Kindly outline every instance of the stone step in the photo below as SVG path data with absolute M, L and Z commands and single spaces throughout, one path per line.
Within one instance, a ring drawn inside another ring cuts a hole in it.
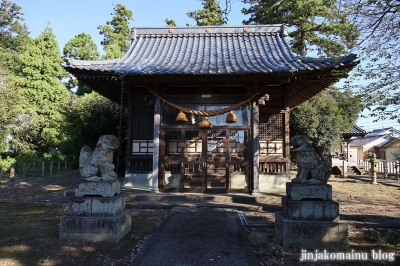
M 275 205 L 269 204 L 251 204 L 233 203 L 227 204 L 215 203 L 193 202 L 177 202 L 179 201 L 171 202 L 160 202 L 138 201 L 133 202 L 126 202 L 126 209 L 171 209 L 175 207 L 201 208 L 231 208 L 236 209 L 240 211 L 265 212 L 270 212 L 281 211 L 282 209 L 281 203 Z
M 193 193 L 189 194 L 183 193 L 134 193 L 130 193 L 121 189 L 121 193 L 125 196 L 127 203 L 142 202 L 170 203 L 170 204 L 182 202 L 195 203 L 225 204 L 234 204 L 232 203 L 258 205 L 256 204 L 273 205 L 282 205 L 282 197 L 286 196 L 286 191 L 282 189 L 261 194 L 256 196 L 252 195 L 226 194 L 203 194 L 199 193 L 197 194 Z M 332 200 L 337 201 L 341 203 L 350 202 L 352 199 L 351 195 L 345 193 L 333 191 Z
M 131 209 L 138 209 L 142 208 L 155 209 L 165 208 L 170 209 L 174 207 L 186 206 L 201 207 L 220 207 L 224 208 L 228 207 L 232 208 L 236 208 L 240 210 L 253 211 L 273 211 L 282 209 L 282 197 L 286 196 L 286 189 L 269 189 L 256 196 L 247 194 L 213 194 L 191 193 L 150 193 L 149 189 L 131 188 L 121 187 L 121 194 L 126 198 L 126 208 Z M 348 194 L 334 191 L 332 199 L 341 203 L 352 203 L 352 197 Z M 63 196 L 56 197 L 57 200 L 63 199 L 68 203 L 68 199 L 75 196 L 74 189 L 73 189 L 63 192 Z M 37 201 L 50 201 L 55 200 L 55 197 L 46 196 L 42 199 L 37 199 Z
M 276 195 L 255 196 L 247 195 L 233 195 L 229 194 L 223 195 L 197 194 L 181 194 L 181 195 L 161 193 L 153 194 L 132 194 L 120 192 L 125 196 L 127 201 L 132 202 L 136 201 L 149 202 L 190 202 L 197 203 L 195 202 L 204 203 L 227 203 L 260 204 L 272 204 L 281 203 L 281 198 L 286 194 Z

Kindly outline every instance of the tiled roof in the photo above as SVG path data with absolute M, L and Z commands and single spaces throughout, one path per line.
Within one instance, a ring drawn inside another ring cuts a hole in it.
M 367 131 L 356 125 L 353 125 L 352 128 L 351 128 L 347 131 L 342 134 L 353 135 L 364 135 L 368 133 Z
M 187 74 L 211 75 L 216 74 L 256 74 L 293 73 L 301 71 L 322 70 L 331 70 L 339 67 L 356 65 L 355 55 L 351 55 L 342 57 L 321 59 L 300 57 L 291 52 L 291 48 L 286 40 L 286 26 L 282 25 L 253 25 L 255 26 L 187 27 L 134 28 L 132 45 L 124 57 L 120 59 L 97 61 L 85 61 L 73 59 L 66 59 L 63 65 L 67 70 L 85 70 L 128 75 Z

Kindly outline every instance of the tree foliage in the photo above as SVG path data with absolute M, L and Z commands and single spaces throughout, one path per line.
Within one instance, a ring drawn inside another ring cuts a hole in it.
M 117 4 L 114 8 L 114 13 L 110 15 L 114 15 L 111 20 L 107 21 L 105 26 L 100 25 L 97 29 L 100 29 L 100 34 L 104 35 L 104 40 L 100 43 L 104 46 L 104 50 L 106 53 L 106 58 L 108 59 L 121 58 L 128 50 L 130 46 L 131 40 L 131 29 L 129 25 L 132 20 L 133 22 L 133 12 L 128 9 L 122 4 Z
M 358 117 L 358 113 L 362 106 L 360 97 L 353 97 L 351 90 L 344 93 L 332 88 L 328 91 L 324 91 L 318 96 L 302 104 L 291 112 L 291 116 L 290 131 L 292 136 L 297 135 L 308 135 L 314 146 L 317 147 L 324 145 L 331 149 L 340 143 L 342 137 L 342 133 L 345 132 L 353 126 Z
M 361 58 L 361 63 L 353 72 L 353 81 L 349 84 L 353 89 L 357 89 L 362 96 L 365 104 L 372 112 L 371 114 L 378 119 L 383 119 L 390 118 L 396 120 L 400 123 L 400 48 L 400 0 L 384 0 L 380 1 L 372 0 L 342 0 L 344 6 L 347 10 L 349 17 L 360 30 L 361 36 L 357 48 Z
M 281 1 L 265 0 L 243 0 L 241 1 L 252 6 L 242 9 L 242 13 L 251 17 L 247 20 L 243 21 L 244 24 L 288 24 L 290 28 L 289 36 L 293 51 L 303 56 L 312 51 L 316 51 L 319 56 L 337 56 L 345 53 L 356 44 L 358 32 L 348 19 L 345 13 L 340 12 L 339 6 L 337 0 L 285 0 Z
M 0 100 L 0 118 L 0 153 L 5 151 L 8 147 L 8 143 L 7 138 L 9 133 L 13 126 L 12 126 L 18 114 L 22 109 L 21 98 L 16 87 L 11 85 L 8 81 L 10 78 L 10 74 L 6 73 L 6 71 L 0 69 Z
M 28 150 L 34 150 L 46 152 L 58 145 L 63 138 L 63 136 L 60 130 L 60 125 L 63 119 L 60 109 L 69 104 L 70 100 L 70 93 L 59 80 L 66 75 L 61 66 L 62 59 L 59 52 L 58 44 L 52 31 L 49 27 L 46 27 L 42 33 L 34 40 L 20 57 L 18 63 L 18 68 L 12 78 L 12 85 L 17 87 L 24 100 L 24 107 L 23 112 L 19 113 L 14 129 L 12 131 L 13 138 L 12 147 L 15 151 L 20 152 Z
M 67 155 L 71 158 L 76 158 L 75 162 L 77 162 L 80 150 L 84 145 L 88 145 L 93 148 L 97 143 L 99 136 L 109 134 L 118 136 L 119 132 L 120 118 L 120 106 L 95 92 L 76 97 L 75 103 L 70 108 L 65 110 L 65 117 L 64 130 L 67 137 L 60 147 L 63 153 Z M 122 132 L 126 132 L 126 114 L 124 111 L 123 115 L 122 128 Z M 124 149 L 126 147 L 121 142 L 120 147 Z
M 173 19 L 169 19 L 167 18 L 166 17 L 165 22 L 167 26 L 176 27 L 177 26 L 175 21 Z
M 30 39 L 28 35 L 29 33 L 26 26 L 23 22 L 23 14 L 21 11 L 21 7 L 11 1 L 2 0 L 0 6 L 0 100 L 0 152 L 4 152 L 8 145 L 8 135 L 16 118 L 22 107 L 22 99 L 17 87 L 12 85 L 10 81 L 11 78 L 18 65 L 18 57 L 25 49 L 29 43 Z
M 95 60 L 99 59 L 100 55 L 97 49 L 97 46 L 92 39 L 92 37 L 88 34 L 84 33 L 80 33 L 66 43 L 63 50 L 63 54 L 65 57 L 77 59 L 82 60 Z
M 29 40 L 29 33 L 26 26 L 23 22 L 23 14 L 21 11 L 21 7 L 14 3 L 6 0 L 2 0 L 0 7 L 0 68 L 11 70 L 13 70 L 16 65 L 18 54 L 22 52 L 26 46 L 26 45 Z
M 224 17 L 224 13 L 219 4 L 216 0 L 202 0 L 203 9 L 198 10 L 189 12 L 187 13 L 188 17 L 189 17 L 195 20 L 197 24 L 197 26 L 217 26 L 226 24 L 227 20 Z
M 63 51 L 63 55 L 68 58 L 71 58 L 83 60 L 99 60 L 100 55 L 97 49 L 97 45 L 94 42 L 89 34 L 84 33 L 80 33 L 65 44 Z M 66 85 L 70 90 L 76 89 L 76 95 L 82 95 L 86 93 L 90 93 L 92 90 L 81 82 L 73 78 L 69 78 Z

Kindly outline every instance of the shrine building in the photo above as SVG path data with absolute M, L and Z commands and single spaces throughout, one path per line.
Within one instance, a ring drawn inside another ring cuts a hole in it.
M 178 192 L 227 193 L 234 192 L 257 193 L 260 188 L 283 187 L 290 179 L 289 114 L 292 109 L 317 95 L 335 83 L 357 64 L 355 54 L 336 58 L 313 58 L 297 56 L 292 52 L 287 40 L 287 29 L 285 25 L 254 25 L 250 26 L 228 26 L 133 28 L 131 47 L 121 59 L 94 61 L 86 61 L 67 58 L 63 65 L 66 70 L 93 90 L 121 105 L 127 110 L 128 122 L 125 185 L 151 187 L 153 192 Z

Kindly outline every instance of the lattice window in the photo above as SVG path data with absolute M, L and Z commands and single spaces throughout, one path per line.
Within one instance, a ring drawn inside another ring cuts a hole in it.
M 261 141 L 261 139 L 259 143 L 260 145 L 260 155 L 264 154 L 273 155 L 282 155 L 283 153 L 283 141 Z
M 137 155 L 152 155 L 153 153 L 153 140 L 133 140 L 132 150 L 132 154 Z
M 154 123 L 154 117 L 153 115 L 145 114 L 137 114 L 133 115 L 133 120 L 132 122 L 133 126 L 132 130 L 133 134 L 132 138 L 135 139 L 146 139 L 151 140 L 153 139 Z
M 259 132 L 260 141 L 261 140 L 283 140 L 284 138 L 284 133 L 283 114 L 272 114 L 270 115 L 260 115 Z

